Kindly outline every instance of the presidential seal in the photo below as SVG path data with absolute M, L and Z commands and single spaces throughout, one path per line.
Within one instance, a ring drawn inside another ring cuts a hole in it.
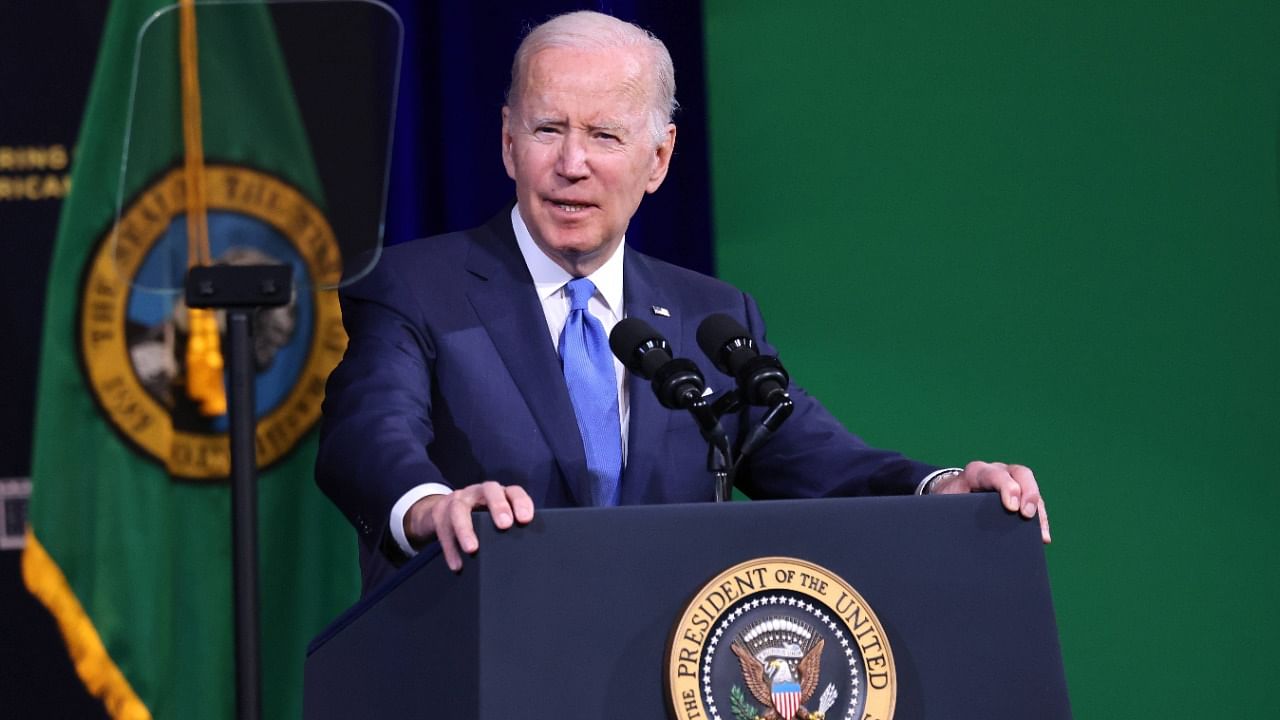
M 667 683 L 673 716 L 681 720 L 889 720 L 893 715 L 896 698 L 896 678 L 892 655 L 882 626 L 860 595 L 841 578 L 821 567 L 795 558 L 769 557 L 748 561 L 726 570 L 698 591 L 675 626 L 667 655 Z
M 81 289 L 78 324 L 78 348 L 83 370 L 99 409 L 119 433 L 142 454 L 164 465 L 172 476 L 193 480 L 225 479 L 230 469 L 227 416 L 203 410 L 188 392 L 185 353 L 190 335 L 189 311 L 180 292 L 187 265 L 185 218 L 186 190 L 183 169 L 177 167 L 138 193 L 100 240 L 87 265 Z M 205 166 L 209 253 L 214 263 L 292 265 L 296 291 L 289 305 L 258 311 L 252 325 L 255 378 L 256 449 L 259 466 L 267 466 L 285 456 L 319 419 L 325 381 L 347 346 L 336 294 L 323 288 L 337 286 L 342 272 L 339 246 L 323 213 L 295 187 L 268 174 L 242 166 L 212 165 Z M 222 373 L 215 367 L 215 383 Z

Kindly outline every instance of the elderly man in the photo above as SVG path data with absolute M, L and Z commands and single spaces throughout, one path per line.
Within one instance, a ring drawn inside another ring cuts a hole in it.
M 763 322 L 752 298 L 722 282 L 646 257 L 625 245 L 627 225 L 645 194 L 655 192 L 666 177 L 676 138 L 674 69 L 663 43 L 633 25 L 591 11 L 556 17 L 531 31 L 516 53 L 502 130 L 502 160 L 516 187 L 516 204 L 483 227 L 389 247 L 374 272 L 342 294 L 350 347 L 328 383 L 317 475 L 319 484 L 357 528 L 366 590 L 424 544 L 437 540 L 454 571 L 478 548 L 471 512 L 483 506 L 499 529 L 531 521 L 536 507 L 707 501 L 714 489 L 705 471 L 706 448 L 690 416 L 662 409 L 645 383 L 603 353 L 606 334 L 622 317 L 642 317 L 668 337 L 677 356 L 696 357 L 695 328 L 709 314 L 726 313 L 746 326 L 766 353 Z M 791 387 L 795 413 L 753 456 L 738 485 L 755 498 L 999 491 L 1006 509 L 1040 519 L 1046 543 L 1049 529 L 1035 479 L 1027 467 L 980 462 L 942 470 L 864 445 L 801 389 Z M 702 363 L 710 385 L 728 387 L 731 379 Z M 739 418 L 725 418 L 731 438 Z

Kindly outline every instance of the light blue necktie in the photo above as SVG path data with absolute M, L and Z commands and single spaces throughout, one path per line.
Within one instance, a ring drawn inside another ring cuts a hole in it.
M 603 326 L 587 309 L 589 300 L 597 289 L 588 278 L 575 278 L 565 286 L 570 302 L 570 310 L 559 344 L 564 375 L 583 443 L 589 472 L 592 477 L 592 503 L 601 506 L 617 506 L 619 499 L 619 483 L 622 466 L 622 452 L 617 388 L 613 360 Z

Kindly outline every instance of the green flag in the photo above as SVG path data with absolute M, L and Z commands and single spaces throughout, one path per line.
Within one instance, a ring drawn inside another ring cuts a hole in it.
M 23 561 L 24 581 L 56 617 L 79 676 L 115 717 L 229 718 L 234 707 L 230 513 L 226 416 L 206 416 L 188 391 L 185 360 L 189 314 L 175 292 L 187 263 L 186 212 L 190 174 L 185 159 L 178 11 L 156 0 L 117 0 L 109 15 L 75 159 L 71 193 L 64 204 L 48 286 L 37 409 L 30 525 Z M 254 320 L 257 405 L 264 715 L 271 718 L 299 717 L 305 643 L 359 593 L 351 530 L 312 483 L 316 425 L 325 378 L 346 346 L 335 296 L 319 286 L 336 281 L 337 246 L 324 216 L 320 185 L 270 18 L 261 6 L 233 5 L 197 13 L 198 58 L 209 247 L 214 263 L 291 263 L 301 281 L 291 306 L 258 313 Z M 135 50 L 140 46 L 140 70 L 133 78 Z

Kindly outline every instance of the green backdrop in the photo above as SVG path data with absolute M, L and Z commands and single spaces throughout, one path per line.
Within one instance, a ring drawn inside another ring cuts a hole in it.
M 757 296 L 787 368 L 867 440 L 940 464 L 998 458 L 1032 465 L 1050 503 L 1055 542 L 1047 551 L 1069 685 L 1077 718 L 1280 717 L 1280 699 L 1269 689 L 1280 660 L 1274 605 L 1280 596 L 1280 564 L 1275 555 L 1280 384 L 1280 188 L 1280 4 L 1274 1 L 1149 3 L 1009 1 L 879 3 L 706 1 L 714 202 L 719 274 Z

